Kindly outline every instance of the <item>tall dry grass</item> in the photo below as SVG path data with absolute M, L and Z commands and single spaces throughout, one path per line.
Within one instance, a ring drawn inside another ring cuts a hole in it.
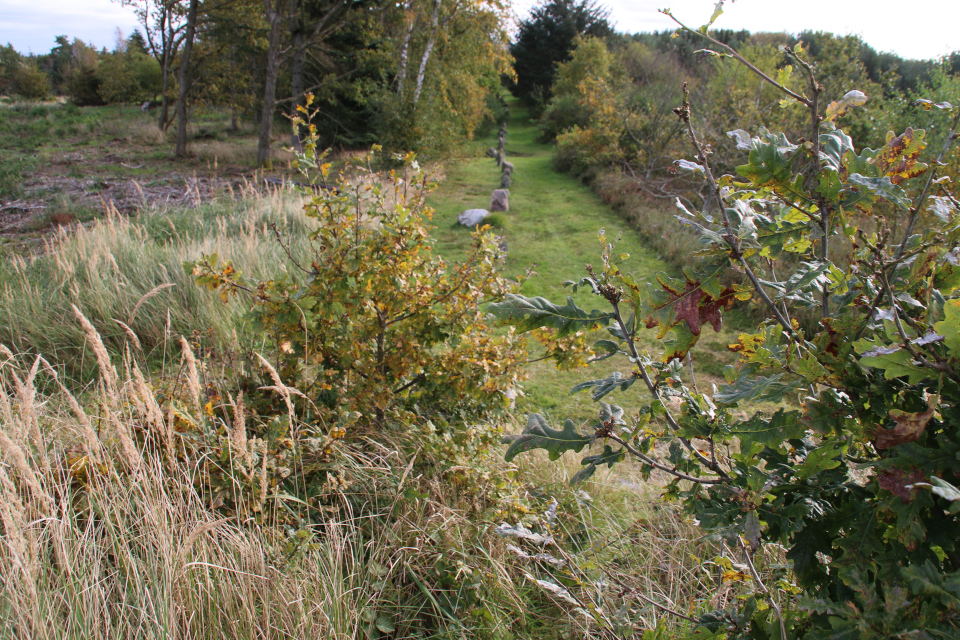
M 59 379 L 56 369 L 40 356 L 25 358 L 0 345 L 0 532 L 0 638 L 60 639 L 223 638 L 370 638 L 371 626 L 394 630 L 394 638 L 417 638 L 423 629 L 460 628 L 460 637 L 510 637 L 510 624 L 524 618 L 522 599 L 503 560 L 504 547 L 481 525 L 472 524 L 438 480 L 424 483 L 410 475 L 413 465 L 398 460 L 398 451 L 372 446 L 343 460 L 345 480 L 330 490 L 342 496 L 327 518 L 306 523 L 297 531 L 227 516 L 210 505 L 196 459 L 162 454 L 162 449 L 183 448 L 171 409 L 167 411 L 129 351 L 121 363 L 112 361 L 93 325 L 77 310 L 73 311 L 100 370 L 96 390 L 81 403 Z M 487 609 L 496 612 L 469 629 L 437 604 L 452 587 L 436 585 L 439 559 L 461 557 L 461 571 L 489 574 L 498 596 Z M 251 451 L 242 399 L 235 400 L 232 424 L 223 423 L 223 434 L 241 459 Z M 190 346 L 184 342 L 185 369 L 180 380 L 193 393 L 199 392 Z M 349 484 L 379 486 L 368 508 L 357 513 L 358 493 Z M 401 499 L 405 482 L 427 492 L 412 501 Z M 273 489 L 259 494 L 265 512 L 279 499 Z
M 354 638 L 363 636 L 358 621 L 363 610 L 378 607 L 379 589 L 372 584 L 384 578 L 369 571 L 372 562 L 385 567 L 396 565 L 396 540 L 365 536 L 355 522 L 340 519 L 323 523 L 322 532 L 291 553 L 282 547 L 283 532 L 225 518 L 209 507 L 198 487 L 202 485 L 191 465 L 173 466 L 130 441 L 133 430 L 156 428 L 142 423 L 145 384 L 136 366 L 126 362 L 121 371 L 138 371 L 138 376 L 118 375 L 90 323 L 84 323 L 102 369 L 95 410 L 88 414 L 65 386 L 56 385 L 55 370 L 39 356 L 27 367 L 5 347 L 0 347 L 0 536 L 0 638 Z M 53 378 L 54 393 L 40 394 L 35 384 L 40 374 Z
M 269 227 L 273 222 L 290 241 L 292 254 L 305 258 L 311 221 L 303 216 L 303 196 L 287 191 L 260 192 L 247 190 L 189 210 L 158 207 L 143 209 L 133 218 L 124 217 L 108 206 L 104 218 L 87 227 L 61 228 L 41 254 L 0 261 L 0 341 L 20 353 L 44 354 L 52 361 L 65 365 L 71 374 L 92 375 L 92 363 L 85 350 L 86 339 L 71 310 L 74 304 L 87 316 L 112 350 L 119 353 L 135 333 L 145 354 L 160 348 L 171 335 L 189 334 L 196 330 L 210 333 L 225 344 L 233 340 L 236 330 L 243 332 L 244 305 L 234 300 L 226 304 L 196 285 L 183 263 L 214 253 L 232 260 L 237 270 L 261 280 L 283 276 L 288 261 Z

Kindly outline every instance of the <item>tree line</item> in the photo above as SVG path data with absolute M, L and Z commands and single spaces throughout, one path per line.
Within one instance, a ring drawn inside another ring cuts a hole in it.
M 754 132 L 760 127 L 784 131 L 792 141 L 808 133 L 797 102 L 783 99 L 774 86 L 724 54 L 720 48 L 687 32 L 617 33 L 610 27 L 607 11 L 591 0 L 551 0 L 539 4 L 520 25 L 511 48 L 517 75 L 510 87 L 539 121 L 544 139 L 557 141 L 559 166 L 588 178 L 614 167 L 637 177 L 657 195 L 673 195 L 678 179 L 674 158 L 682 157 L 686 141 L 674 109 L 681 103 L 684 84 L 690 93 L 696 128 L 719 157 L 735 157 L 737 140 L 726 133 L 738 129 Z M 960 102 L 960 51 L 936 60 L 914 60 L 874 49 L 859 36 L 806 31 L 797 34 L 720 30 L 711 33 L 717 42 L 730 47 L 767 76 L 797 91 L 806 82 L 803 71 L 782 54 L 799 46 L 824 88 L 824 99 L 836 100 L 852 89 L 859 89 L 869 98 L 866 107 L 845 114 L 839 123 L 850 133 L 857 148 L 883 146 L 888 130 L 902 131 L 906 125 L 929 128 L 928 141 L 937 145 L 945 131 L 919 99 Z M 947 158 L 956 173 L 960 158 L 954 154 Z
M 176 126 L 178 155 L 185 154 L 190 111 L 198 108 L 228 110 L 234 129 L 245 119 L 258 129 L 258 163 L 269 163 L 278 116 L 295 114 L 308 94 L 314 94 L 321 145 L 362 148 L 378 141 L 391 148 L 442 154 L 472 134 L 497 101 L 502 76 L 512 73 L 508 55 L 507 6 L 499 0 L 408 0 L 396 4 L 382 0 L 122 0 L 136 12 L 141 27 L 128 38 L 118 37 L 113 51 L 97 50 L 78 39 L 59 36 L 50 54 L 21 55 L 9 45 L 0 49 L 0 92 L 37 100 L 53 94 L 66 95 L 79 106 L 150 100 L 156 107 L 157 125 L 163 130 Z M 290 143 L 298 145 L 300 136 L 294 130 Z

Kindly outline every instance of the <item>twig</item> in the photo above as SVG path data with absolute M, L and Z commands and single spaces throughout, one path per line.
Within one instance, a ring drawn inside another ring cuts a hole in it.
M 612 579 L 616 583 L 626 591 L 621 595 L 625 596 L 629 594 L 637 597 L 659 609 L 673 615 L 694 623 L 699 622 L 696 619 L 676 611 L 651 599 L 643 594 L 636 588 L 630 587 L 624 583 L 615 576 L 608 573 L 606 575 Z
M 626 441 L 619 437 L 610 433 L 607 437 L 625 447 L 629 453 L 649 465 L 682 479 L 701 484 L 715 485 L 723 483 L 724 479 L 704 478 L 700 478 L 688 475 L 657 461 L 636 449 Z M 707 461 L 708 466 L 711 461 Z
M 734 233 L 728 216 L 722 204 L 721 193 L 718 185 L 712 173 L 705 151 L 697 136 L 690 117 L 689 93 L 685 82 L 683 88 L 683 104 L 675 112 L 686 125 L 689 137 L 695 149 L 698 158 L 702 163 L 705 175 L 718 202 L 726 234 L 722 237 L 729 247 L 731 252 L 731 256 L 739 262 L 758 293 L 790 336 L 795 338 L 796 336 L 791 323 L 780 313 L 772 299 L 768 295 L 744 257 L 739 242 Z
M 651 395 L 665 407 L 660 391 L 650 378 L 645 366 L 641 363 L 641 359 L 631 336 L 622 317 L 619 307 L 619 303 L 613 299 L 609 299 L 614 311 L 615 319 L 625 337 L 629 349 L 639 369 L 641 376 Z M 718 474 L 724 481 L 730 478 L 717 464 L 712 462 L 697 450 L 687 438 L 680 436 L 679 440 L 704 466 Z M 679 425 L 670 413 L 665 408 L 665 416 L 669 425 L 674 432 L 679 430 Z
M 744 542 L 742 537 L 738 535 L 737 538 L 745 556 L 749 570 L 755 582 L 770 603 L 776 615 L 779 622 L 781 633 L 781 639 L 787 639 L 785 625 L 780 607 L 762 581 L 752 561 L 751 555 Z
M 315 275 L 314 273 L 304 268 L 292 255 L 287 244 L 283 242 L 282 238 L 276 224 L 271 222 L 270 227 L 273 231 L 279 244 L 286 254 L 291 263 L 303 272 L 309 275 Z
M 811 104 L 811 100 L 791 90 L 774 80 L 746 59 L 730 46 L 718 41 L 707 34 L 697 30 L 692 29 L 679 21 L 669 10 L 659 10 L 679 25 L 682 29 L 700 36 L 724 50 L 727 54 L 734 58 L 764 80 L 777 88 L 784 93 L 790 96 L 809 107 Z

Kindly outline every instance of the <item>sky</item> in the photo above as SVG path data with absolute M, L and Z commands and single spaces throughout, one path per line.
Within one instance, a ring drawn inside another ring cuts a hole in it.
M 960 49 L 960 3 L 956 0 L 916 0 L 908 4 L 900 0 L 737 0 L 725 3 L 724 13 L 715 24 L 716 28 L 741 29 L 795 33 L 809 29 L 844 34 L 857 34 L 877 50 L 894 52 L 905 58 L 934 58 Z M 132 11 L 111 0 L 0 0 L 0 43 L 10 43 L 20 52 L 46 53 L 53 47 L 55 36 L 63 34 L 102 47 L 113 48 L 117 27 L 127 36 L 138 26 Z M 611 10 L 611 19 L 619 31 L 632 32 L 668 29 L 672 23 L 656 11 L 668 6 L 678 18 L 693 28 L 703 24 L 712 12 L 716 0 L 599 0 Z M 538 0 L 513 0 L 516 12 L 522 18 Z

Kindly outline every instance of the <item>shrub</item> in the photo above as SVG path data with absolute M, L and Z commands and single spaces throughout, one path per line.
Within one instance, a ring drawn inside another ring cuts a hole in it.
M 13 77 L 14 91 L 18 96 L 31 100 L 37 100 L 49 97 L 50 93 L 50 84 L 48 76 L 34 65 L 22 63 L 18 67 Z
M 517 384 L 518 366 L 525 358 L 525 343 L 510 332 L 492 335 L 479 304 L 501 298 L 518 285 L 501 277 L 499 250 L 493 234 L 485 227 L 476 233 L 473 253 L 462 263 L 450 264 L 434 254 L 427 225 L 433 212 L 423 202 L 431 183 L 410 155 L 402 172 L 378 176 L 359 163 L 349 181 L 342 173 L 335 188 L 322 187 L 304 211 L 319 226 L 310 234 L 311 255 L 303 262 L 291 261 L 287 277 L 257 281 L 244 278 L 227 262 L 210 255 L 188 266 L 200 284 L 219 291 L 225 300 L 232 295 L 249 296 L 255 327 L 274 346 L 276 371 L 304 394 L 289 400 L 302 404 L 309 420 L 358 435 L 381 437 L 386 431 L 401 431 L 429 423 L 441 430 L 483 422 L 504 406 L 503 392 Z M 324 184 L 331 165 L 318 167 Z M 300 163 L 311 164 L 304 155 Z
M 694 147 L 695 159 L 683 165 L 706 176 L 714 206 L 700 212 L 681 207 L 683 222 L 701 234 L 700 262 L 677 278 L 661 275 L 646 284 L 621 271 L 622 257 L 601 233 L 602 264 L 572 286 L 587 288 L 603 300 L 604 308 L 590 311 L 513 294 L 488 308 L 504 323 L 525 330 L 550 327 L 562 333 L 606 326 L 611 336 L 596 343 L 597 350 L 629 358 L 633 370 L 581 383 L 573 391 L 590 390 L 601 409 L 585 435 L 570 419 L 558 430 L 535 414 L 522 434 L 506 438 L 508 460 L 527 450 L 545 448 L 553 458 L 598 443 L 604 447 L 583 459 L 574 483 L 630 458 L 648 475 L 662 472 L 672 478 L 664 495 L 680 500 L 705 531 L 726 542 L 729 550 L 711 562 L 724 567 L 723 581 L 751 581 L 754 590 L 734 606 L 702 615 L 690 629 L 695 638 L 856 638 L 956 637 L 960 624 L 956 603 L 960 594 L 960 413 L 960 290 L 956 255 L 960 240 L 960 211 L 946 181 L 936 177 L 942 155 L 921 164 L 925 132 L 908 128 L 878 149 L 855 149 L 851 137 L 834 124 L 841 115 L 864 102 L 856 90 L 829 104 L 800 47 L 783 52 L 808 81 L 802 92 L 775 83 L 778 90 L 807 113 L 813 138 L 797 146 L 781 133 L 730 132 L 748 157 L 733 176 L 714 177 L 712 158 L 695 129 L 687 95 L 676 111 Z M 764 320 L 730 347 L 740 358 L 727 372 L 727 384 L 710 393 L 698 388 L 693 373 L 694 349 L 706 323 L 719 330 L 724 311 L 753 299 L 764 311 Z M 631 412 L 607 401 L 640 382 L 648 398 Z M 663 352 L 651 355 L 637 348 L 640 327 L 656 328 Z M 960 125 L 960 110 L 947 103 L 923 102 L 929 108 L 952 114 L 949 140 Z M 816 309 L 820 326 L 808 332 L 794 318 L 800 309 Z M 854 212 L 876 216 L 878 230 L 869 234 L 855 227 Z M 784 549 L 789 565 L 770 562 L 763 549 Z M 707 35 L 708 24 L 699 31 L 720 51 L 742 60 L 735 51 Z M 894 209 L 904 211 L 905 225 L 892 226 Z M 591 612 L 598 623 L 610 622 L 605 612 Z M 834 253 L 853 257 L 838 266 Z

